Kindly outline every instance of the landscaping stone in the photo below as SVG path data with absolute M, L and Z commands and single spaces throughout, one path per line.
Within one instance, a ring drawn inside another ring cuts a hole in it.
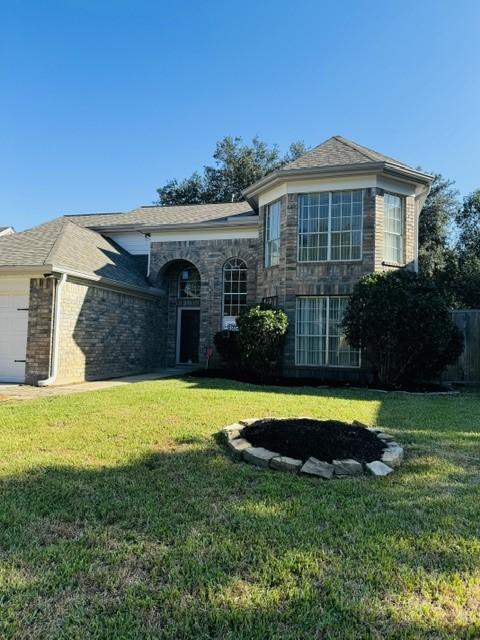
M 388 475 L 393 472 L 392 468 L 380 460 L 376 460 L 365 465 L 369 472 L 374 476 L 380 477 Z
M 240 460 L 242 457 L 242 452 L 247 449 L 251 447 L 251 443 L 249 443 L 246 439 L 242 438 L 237 438 L 232 440 L 228 440 L 227 445 L 235 460 Z
M 239 423 L 234 423 L 223 428 L 222 431 L 227 440 L 235 439 L 240 437 L 240 434 L 243 429 L 243 425 Z
M 246 419 L 240 420 L 240 424 L 247 427 L 260 420 L 262 420 L 262 418 L 248 418 L 250 419 Z
M 303 463 L 301 460 L 300 460 L 285 456 L 280 456 L 271 459 L 270 464 L 273 469 L 284 471 L 288 471 L 295 472 L 299 471 Z
M 343 477 L 354 476 L 363 474 L 363 467 L 361 463 L 353 459 L 347 459 L 343 460 L 333 460 L 334 472 L 335 477 Z
M 381 459 L 384 463 L 393 468 L 399 467 L 403 460 L 403 449 L 398 445 L 394 447 L 388 447 L 384 452 Z
M 327 479 L 332 479 L 334 472 L 334 465 L 317 459 L 313 457 L 310 457 L 301 468 L 301 472 L 306 474 L 315 475 Z
M 272 452 L 262 447 L 253 447 L 249 446 L 251 447 L 243 449 L 243 457 L 245 461 L 256 466 L 263 467 L 268 467 L 271 460 L 279 455 L 278 453 Z
M 334 459 L 331 464 L 323 460 L 310 456 L 305 463 L 300 459 L 303 455 L 294 445 L 292 453 L 299 458 L 279 454 L 267 448 L 269 445 L 276 449 L 281 449 L 281 437 L 278 445 L 278 432 L 271 438 L 259 437 L 255 423 L 262 422 L 259 429 L 276 428 L 275 422 L 284 420 L 287 425 L 292 418 L 265 417 L 244 419 L 223 428 L 222 433 L 226 440 L 227 446 L 234 460 L 241 460 L 261 468 L 271 468 L 280 471 L 295 473 L 299 472 L 325 479 L 339 478 L 338 479 L 360 476 L 367 470 L 371 475 L 380 477 L 388 475 L 403 462 L 404 450 L 395 440 L 393 436 L 375 427 L 370 427 L 355 420 L 354 425 L 367 429 L 378 439 L 369 456 L 357 446 L 360 460 L 376 457 L 381 458 L 369 463 L 363 463 L 353 457 Z M 355 451 L 341 452 L 341 446 L 336 455 L 355 455 Z M 308 455 L 309 448 L 303 440 L 303 454 Z M 319 446 L 318 442 L 312 441 L 312 450 Z M 316 420 L 313 418 L 297 418 L 292 420 Z M 323 439 L 320 443 L 320 451 L 324 445 Z M 241 435 L 247 433 L 248 439 Z M 335 421 L 332 425 L 337 429 Z M 367 438 L 369 443 L 373 440 Z

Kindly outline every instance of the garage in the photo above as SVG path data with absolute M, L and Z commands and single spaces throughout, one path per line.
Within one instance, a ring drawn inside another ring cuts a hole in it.
M 13 278 L 1 277 L 0 282 L 0 383 L 8 382 L 23 383 L 25 379 L 25 370 L 28 318 L 29 294 L 29 279 L 23 278 Z

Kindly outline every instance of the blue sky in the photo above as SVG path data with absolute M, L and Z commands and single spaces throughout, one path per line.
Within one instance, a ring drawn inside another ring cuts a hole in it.
M 0 10 L 0 225 L 13 224 L 19 231 L 63 213 L 127 210 L 154 201 L 156 188 L 170 178 L 182 178 L 210 161 L 215 142 L 225 135 L 238 135 L 247 140 L 256 135 L 285 149 L 291 141 L 301 139 L 312 146 L 337 133 L 409 163 L 455 178 L 462 195 L 480 186 L 480 46 L 480 2 L 476 0 L 418 0 L 256 1 L 152 2 L 144 0 L 2 0 Z

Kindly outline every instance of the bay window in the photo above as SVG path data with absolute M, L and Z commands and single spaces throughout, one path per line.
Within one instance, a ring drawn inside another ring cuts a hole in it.
M 404 260 L 403 236 L 404 234 L 404 198 L 390 193 L 384 193 L 384 257 L 385 261 L 403 264 Z
M 295 342 L 296 364 L 302 366 L 353 367 L 360 367 L 360 352 L 350 346 L 346 340 L 342 326 L 343 318 L 348 300 L 347 296 L 322 296 L 312 297 L 297 297 L 296 308 Z
M 363 213 L 363 190 L 351 190 L 303 194 L 299 196 L 298 253 L 298 260 L 302 262 L 352 260 L 357 260 L 361 258 L 362 227 Z

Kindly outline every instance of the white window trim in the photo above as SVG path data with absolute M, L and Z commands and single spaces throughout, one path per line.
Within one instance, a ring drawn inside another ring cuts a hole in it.
M 281 224 L 281 199 L 277 199 L 265 205 L 265 224 L 264 253 L 264 266 L 266 269 L 278 266 L 280 262 Z M 269 215 L 271 206 L 278 203 L 279 204 L 278 221 L 278 244 L 279 250 L 278 261 L 273 264 L 268 262 L 267 257 L 269 256 L 268 249 L 268 243 L 272 241 L 268 239 Z
M 304 193 L 298 193 L 297 230 L 296 236 L 297 246 L 297 262 L 304 264 L 326 263 L 329 262 L 335 263 L 346 262 L 359 262 L 363 260 L 363 226 L 365 189 L 343 189 L 334 191 L 362 191 L 362 209 L 360 235 L 360 255 L 358 258 L 340 259 L 331 259 L 331 218 L 332 196 L 333 191 L 328 191 L 329 197 L 328 232 L 327 230 L 327 258 L 323 260 L 300 260 L 300 244 L 299 240 L 300 236 L 299 226 L 300 220 L 300 197 Z M 314 195 L 327 192 L 323 191 L 319 191 L 317 192 L 306 192 L 305 195 L 306 195 Z
M 245 260 L 237 256 L 232 256 L 225 261 L 222 268 L 222 287 L 221 310 L 221 318 L 222 330 L 224 329 L 225 319 L 235 319 L 239 316 L 231 316 L 225 315 L 225 296 L 227 295 L 225 292 L 225 266 L 233 259 L 241 260 L 246 267 L 241 271 L 245 271 L 247 275 L 246 282 L 246 302 L 245 307 L 248 306 L 248 266 Z M 239 296 L 241 294 L 234 294 Z
M 297 357 L 297 339 L 300 337 L 306 337 L 298 335 L 297 310 L 297 305 L 296 303 L 295 316 L 295 366 L 305 368 L 313 368 L 317 369 L 321 368 L 338 369 L 357 369 L 361 368 L 362 362 L 362 353 L 359 349 L 359 361 L 358 365 L 341 365 L 329 364 L 329 348 L 330 326 L 330 298 L 346 298 L 349 296 L 335 296 L 321 295 L 319 296 L 297 296 L 297 298 L 322 298 L 326 299 L 326 331 L 325 335 L 326 343 L 326 351 L 325 349 L 326 360 L 325 364 L 307 364 L 299 363 Z
M 384 191 L 384 195 L 390 195 L 399 198 L 401 205 L 401 230 L 400 235 L 385 231 L 385 204 L 384 202 L 383 215 L 383 262 L 387 265 L 396 265 L 403 266 L 406 264 L 405 253 L 405 235 L 406 223 L 405 219 L 406 213 L 406 198 L 401 194 L 388 191 Z M 393 260 L 385 255 L 386 253 L 386 245 L 385 238 L 386 234 L 397 237 L 399 235 L 401 242 L 401 260 L 399 261 Z

